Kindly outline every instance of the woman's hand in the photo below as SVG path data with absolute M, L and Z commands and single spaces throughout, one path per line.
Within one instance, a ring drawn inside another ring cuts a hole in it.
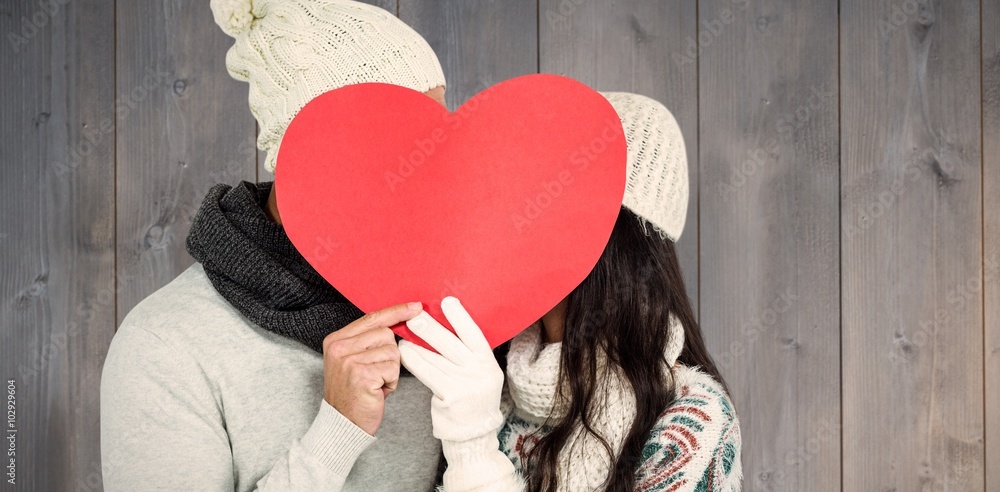
M 424 311 L 405 323 L 411 331 L 436 350 L 438 354 L 402 339 L 399 343 L 399 355 L 403 365 L 435 393 L 431 403 L 431 420 L 434 425 L 434 437 L 441 439 L 441 450 L 448 461 L 448 468 L 444 473 L 444 490 L 448 492 L 486 491 L 513 492 L 524 490 L 524 482 L 500 447 L 497 434 L 503 424 L 503 415 L 500 411 L 500 393 L 503 388 L 503 374 L 483 333 L 455 297 L 446 297 L 441 302 L 441 309 L 458 336 L 454 335 Z
M 398 342 L 402 364 L 435 393 L 431 403 L 432 411 L 433 435 L 442 440 L 442 451 L 449 464 L 443 478 L 443 489 L 448 492 L 513 492 L 525 490 L 524 482 L 509 459 L 499 448 L 497 433 L 504 419 L 499 407 L 504 376 L 482 332 L 455 297 L 446 297 L 441 304 L 444 315 L 457 332 L 458 338 L 424 311 L 406 323 L 411 331 L 437 350 L 437 354 L 405 340 Z
M 399 351 L 402 364 L 434 393 L 432 401 L 433 436 L 445 441 L 466 441 L 489 434 L 494 436 L 504 421 L 500 408 L 500 400 L 504 376 L 481 330 L 455 297 L 447 297 L 440 303 L 444 314 L 457 333 L 457 337 L 426 313 L 422 312 L 406 322 L 410 330 L 440 353 L 435 353 L 405 340 L 399 341 Z

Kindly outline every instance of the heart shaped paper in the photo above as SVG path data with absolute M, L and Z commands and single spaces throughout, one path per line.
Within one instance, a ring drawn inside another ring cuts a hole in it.
M 552 75 L 528 75 L 502 82 L 476 95 L 453 113 L 422 93 L 394 85 L 370 83 L 347 86 L 322 94 L 308 103 L 295 117 L 283 136 L 276 169 L 276 191 L 279 211 L 287 235 L 306 260 L 333 286 L 366 313 L 402 302 L 421 301 L 426 311 L 451 330 L 439 304 L 448 295 L 458 297 L 494 348 L 534 323 L 579 285 L 594 267 L 606 245 L 620 209 L 625 187 L 627 153 L 621 123 L 609 102 L 597 92 L 569 78 Z M 405 339 L 428 346 L 401 324 L 393 330 Z

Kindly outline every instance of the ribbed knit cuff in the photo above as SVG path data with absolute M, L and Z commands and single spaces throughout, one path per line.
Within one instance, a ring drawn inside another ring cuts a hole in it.
M 454 491 L 479 490 L 520 490 L 510 485 L 518 479 L 513 464 L 500 448 L 496 433 L 492 432 L 476 438 L 459 442 L 442 440 L 442 450 L 448 464 L 443 480 L 445 490 Z
M 328 403 L 325 399 L 321 399 L 319 412 L 310 427 L 301 439 L 302 445 L 320 461 L 335 472 L 344 477 L 348 475 L 356 460 L 367 448 L 377 440 L 348 419 Z

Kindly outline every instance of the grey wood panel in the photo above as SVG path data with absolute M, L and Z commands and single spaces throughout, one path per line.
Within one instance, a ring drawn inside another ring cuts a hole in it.
M 383 8 L 395 14 L 399 14 L 399 2 L 395 0 L 359 0 L 359 1 L 379 7 Z
M 687 291 L 696 314 L 699 310 L 698 236 L 699 186 L 697 81 L 697 59 L 683 56 L 682 49 L 686 41 L 697 37 L 696 0 L 686 0 L 666 2 L 658 0 L 632 0 L 611 2 L 552 0 L 539 0 L 540 72 L 565 75 L 581 81 L 600 91 L 632 92 L 648 96 L 663 103 L 676 118 L 684 136 L 689 168 L 690 195 L 684 230 L 677 245 L 677 249 Z
M 982 30 L 983 96 L 982 102 L 983 120 L 984 237 L 983 254 L 985 343 L 984 348 L 985 376 L 985 455 L 986 491 L 991 492 L 1000 492 L 1000 0 L 982 0 Z
M 938 2 L 877 2 L 848 0 L 841 3 L 842 214 L 843 298 L 843 490 L 984 490 L 982 306 L 982 225 L 980 107 L 980 2 L 973 0 Z
M 794 2 L 767 0 L 756 2 L 714 0 L 700 2 L 698 44 L 676 48 L 699 62 L 699 115 L 701 170 L 700 248 L 701 268 L 701 323 L 709 348 L 731 386 L 742 423 L 744 478 L 748 490 L 840 490 L 839 209 L 838 92 L 836 2 L 813 0 Z
M 117 186 L 118 276 L 130 285 L 118 292 L 118 323 L 142 299 L 165 284 L 194 262 L 183 247 L 190 223 L 204 195 L 218 181 L 233 184 L 242 179 L 253 180 L 256 176 L 254 137 L 255 127 L 247 102 L 247 85 L 230 78 L 225 67 L 225 55 L 233 41 L 216 26 L 207 2 L 189 2 L 178 0 L 148 0 L 117 3 L 117 76 L 118 100 L 126 102 L 128 122 L 119 126 L 117 133 Z
M 446 101 L 449 108 L 454 111 L 468 99 L 485 88 L 507 79 L 537 71 L 537 3 L 533 0 L 509 0 L 502 2 L 472 2 L 465 0 L 399 0 L 399 17 L 421 34 L 435 51 L 442 65 L 447 80 Z
M 99 488 L 101 475 L 98 386 L 105 353 L 114 331 L 114 115 L 113 2 L 109 0 L 82 0 L 78 2 L 5 2 L 0 8 L 0 31 L 3 35 L 0 51 L 0 85 L 3 89 L 3 103 L 0 107 L 0 162 L 3 168 L 0 223 L 0 364 L 6 403 L 9 379 L 13 381 L 17 433 L 9 433 L 5 417 L 3 450 L 8 451 L 8 436 L 15 436 L 15 486 L 9 485 L 5 468 L 3 485 L 15 490 L 78 490 L 78 483 Z M 12 459 L 4 452 L 4 466 Z
M 399 13 L 398 12 L 398 0 L 359 0 L 359 1 L 380 7 L 395 14 Z

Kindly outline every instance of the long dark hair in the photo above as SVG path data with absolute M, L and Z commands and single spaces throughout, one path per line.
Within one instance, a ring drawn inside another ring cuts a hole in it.
M 684 326 L 685 344 L 678 361 L 687 366 L 697 366 L 720 382 L 728 394 L 728 389 L 715 364 L 709 355 L 686 293 L 673 242 L 660 236 L 631 211 L 622 207 L 607 246 L 596 266 L 581 284 L 568 296 L 560 362 L 558 399 L 567 403 L 567 412 L 528 452 L 529 490 L 533 492 L 555 491 L 558 479 L 558 454 L 573 435 L 577 424 L 598 438 L 613 460 L 606 491 L 624 492 L 634 489 L 635 473 L 648 435 L 662 413 L 675 398 L 674 388 L 665 374 L 669 316 L 672 312 Z M 612 448 L 605 437 L 594 431 L 593 401 L 598 387 L 596 357 L 597 351 L 603 351 L 610 365 L 618 365 L 636 395 L 636 415 L 618 456 L 613 456 Z

